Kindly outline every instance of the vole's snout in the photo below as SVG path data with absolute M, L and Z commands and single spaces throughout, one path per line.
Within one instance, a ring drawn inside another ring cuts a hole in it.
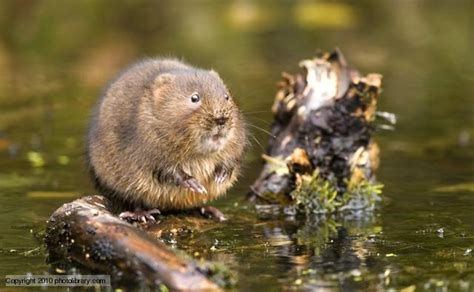
M 214 119 L 215 123 L 220 126 L 224 125 L 227 122 L 228 118 L 224 116 L 220 116 L 220 117 Z

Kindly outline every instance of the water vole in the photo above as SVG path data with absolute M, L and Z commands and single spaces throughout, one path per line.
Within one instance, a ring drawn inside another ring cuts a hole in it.
M 174 59 L 149 59 L 131 66 L 116 78 L 104 92 L 93 113 L 88 134 L 87 149 L 88 165 L 97 187 L 103 194 L 132 208 L 168 210 L 178 210 L 196 207 L 223 194 L 235 182 L 240 171 L 240 163 L 246 143 L 246 135 L 243 118 L 224 83 L 216 72 L 196 68 Z

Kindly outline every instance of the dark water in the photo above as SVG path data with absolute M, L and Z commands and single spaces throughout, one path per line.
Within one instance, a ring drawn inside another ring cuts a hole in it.
M 83 139 L 89 111 L 102 86 L 123 66 L 145 56 L 168 55 L 182 57 L 191 63 L 219 71 L 246 112 L 259 112 L 249 115 L 249 121 L 264 128 L 271 119 L 270 108 L 281 71 L 295 72 L 300 59 L 311 57 L 318 48 L 326 50 L 339 46 L 350 63 L 364 73 L 377 72 L 384 74 L 384 91 L 378 108 L 397 113 L 399 120 L 396 131 L 379 133 L 378 139 L 382 152 L 382 165 L 377 177 L 385 184 L 384 201 L 377 213 L 360 218 L 341 218 L 300 222 L 287 218 L 258 215 L 241 201 L 259 171 L 261 147 L 255 145 L 246 158 L 247 169 L 239 184 L 223 199 L 215 203 L 228 213 L 232 219 L 216 228 L 179 243 L 181 248 L 227 264 L 239 275 L 238 289 L 270 291 L 291 288 L 359 289 L 454 290 L 474 291 L 474 67 L 472 54 L 474 47 L 474 4 L 470 1 L 214 1 L 0 1 L 0 275 L 48 272 L 48 267 L 36 234 L 44 228 L 46 219 L 60 205 L 80 195 L 93 193 L 84 168 Z M 255 130 L 254 135 L 263 143 L 267 140 L 264 134 Z

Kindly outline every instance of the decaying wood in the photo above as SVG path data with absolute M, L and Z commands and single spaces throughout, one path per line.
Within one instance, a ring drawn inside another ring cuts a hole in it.
M 121 220 L 110 212 L 111 204 L 107 199 L 101 196 L 88 196 L 64 205 L 54 212 L 48 221 L 45 240 L 48 248 L 50 261 L 63 260 L 85 267 L 89 270 L 99 273 L 107 274 L 122 281 L 138 283 L 151 288 L 163 284 L 172 289 L 187 290 L 185 289 L 212 290 L 220 289 L 217 285 L 208 279 L 204 270 L 191 261 L 183 259 L 165 245 L 138 228 Z
M 272 134 L 264 157 L 264 165 L 260 175 L 251 188 L 254 198 L 261 198 L 270 202 L 276 195 L 292 199 L 290 194 L 301 185 L 302 176 L 310 176 L 316 169 L 319 178 L 333 182 L 339 194 L 346 192 L 350 187 L 364 181 L 375 181 L 375 171 L 378 166 L 378 148 L 372 137 L 375 129 L 376 105 L 381 89 L 381 74 L 370 74 L 363 78 L 356 70 L 349 68 L 341 52 L 337 50 L 332 53 L 327 53 L 318 58 L 301 61 L 300 66 L 304 69 L 304 73 L 292 75 L 285 73 L 279 87 L 273 107 L 274 119 L 271 130 Z

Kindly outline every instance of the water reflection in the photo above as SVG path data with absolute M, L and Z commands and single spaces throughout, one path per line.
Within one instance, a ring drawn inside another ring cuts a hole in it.
M 356 216 L 350 215 L 326 218 L 322 217 L 316 217 L 305 219 L 288 217 L 283 219 L 269 215 L 268 208 L 260 219 L 266 220 L 261 229 L 269 245 L 273 247 L 272 253 L 278 258 L 279 273 L 286 275 L 283 283 L 285 287 L 290 288 L 302 287 L 306 289 L 339 288 L 347 288 L 351 289 L 364 288 L 380 284 L 377 277 L 370 276 L 369 272 L 383 273 L 384 262 L 381 258 L 374 241 L 382 232 L 382 228 L 379 224 L 377 217 L 372 214 L 366 214 L 362 216 Z

